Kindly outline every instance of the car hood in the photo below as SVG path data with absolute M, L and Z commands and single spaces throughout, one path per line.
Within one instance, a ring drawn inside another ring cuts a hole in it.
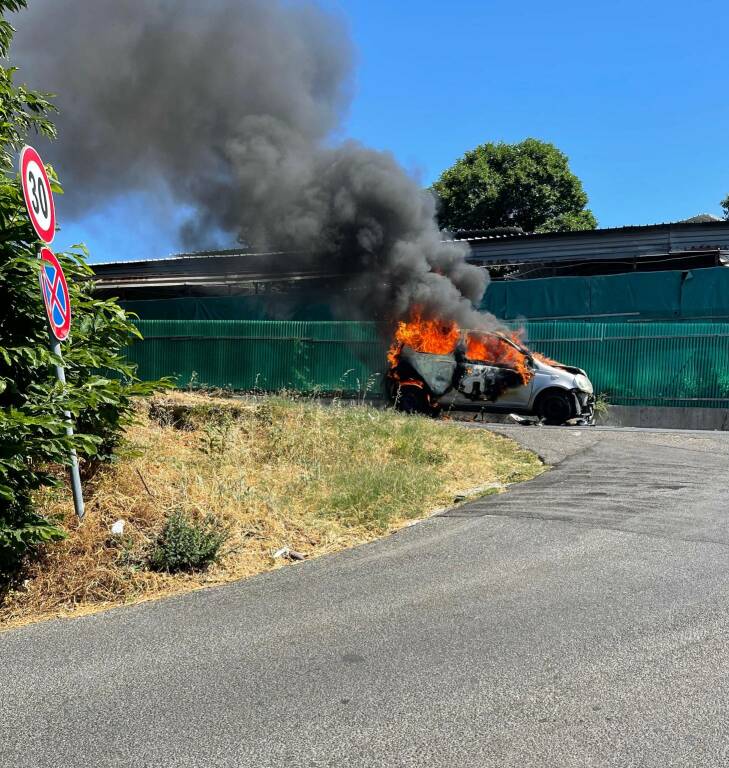
M 533 363 L 535 370 L 555 377 L 562 377 L 566 374 L 573 376 L 580 374 L 586 376 L 587 376 L 585 371 L 577 367 L 560 364 L 548 364 L 534 358 Z
M 587 376 L 585 370 L 579 368 L 574 366 L 570 366 L 561 364 L 554 366 L 554 368 L 563 370 L 574 375 L 580 374 L 586 376 Z

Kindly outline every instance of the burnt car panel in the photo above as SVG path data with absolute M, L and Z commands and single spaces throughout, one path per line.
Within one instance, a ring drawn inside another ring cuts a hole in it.
M 435 354 L 417 351 L 407 346 L 401 348 L 397 367 L 391 373 L 393 398 L 397 404 L 398 395 L 409 385 L 416 385 L 424 391 L 424 397 L 419 402 L 424 403 L 427 409 L 436 410 L 442 407 L 537 416 L 548 423 L 564 423 L 576 418 L 586 423 L 592 423 L 594 407 L 594 397 L 591 383 L 582 369 L 563 365 L 534 356 L 526 349 L 499 335 L 499 340 L 518 350 L 522 359 L 518 369 L 512 364 L 469 359 L 465 354 L 466 344 L 459 344 L 452 354 Z M 408 410 L 412 401 L 407 398 Z

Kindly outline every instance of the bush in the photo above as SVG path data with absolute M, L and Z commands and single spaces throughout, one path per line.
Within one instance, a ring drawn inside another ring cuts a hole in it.
M 14 68 L 0 66 L 0 275 L 0 581 L 9 576 L 25 553 L 37 545 L 65 536 L 56 522 L 46 519 L 32 502 L 37 489 L 60 482 L 63 475 L 48 468 L 68 464 L 70 448 L 78 450 L 87 479 L 110 457 L 133 413 L 133 396 L 150 392 L 154 386 L 138 382 L 134 368 L 124 361 L 123 350 L 139 333 L 117 303 L 95 299 L 91 268 L 86 263 L 87 254 L 81 246 L 66 254 L 57 254 L 67 276 L 73 309 L 72 338 L 62 345 L 68 385 L 65 389 L 56 382 L 54 365 L 61 362 L 49 351 L 47 322 L 38 284 L 38 242 L 25 209 L 19 180 L 13 169 L 14 160 L 30 132 L 53 139 L 56 130 L 47 116 L 53 108 L 46 96 L 14 84 Z M 7 57 L 13 30 L 4 16 L 25 6 L 25 0 L 0 0 L 0 58 Z M 71 411 L 77 432 L 71 439 L 65 433 L 63 409 Z M 48 168 L 54 192 L 62 192 L 52 168 Z
M 178 509 L 170 514 L 150 556 L 149 563 L 153 570 L 173 573 L 181 571 L 200 571 L 219 560 L 220 549 L 228 538 L 229 532 L 215 516 L 209 514 L 201 521 L 195 521 Z

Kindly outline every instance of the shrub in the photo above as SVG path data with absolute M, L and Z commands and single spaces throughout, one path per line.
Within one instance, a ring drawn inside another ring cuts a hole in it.
M 39 544 L 65 536 L 56 522 L 46 519 L 33 504 L 34 491 L 60 481 L 61 475 L 48 467 L 67 464 L 71 447 L 78 451 L 87 478 L 109 459 L 133 413 L 132 398 L 154 388 L 135 379 L 135 370 L 121 356 L 126 346 L 139 334 L 124 311 L 114 302 L 95 299 L 92 273 L 82 246 L 67 254 L 57 254 L 67 276 L 74 315 L 71 339 L 62 345 L 68 385 L 63 389 L 55 379 L 54 364 L 61 362 L 49 351 L 47 322 L 38 284 L 38 242 L 25 209 L 19 180 L 12 165 L 29 132 L 53 139 L 56 130 L 47 116 L 53 108 L 46 96 L 14 84 L 15 69 L 0 65 L 0 271 L 0 581 L 9 576 L 26 552 Z M 25 0 L 0 0 L 0 58 L 7 58 L 13 30 L 4 16 L 25 6 Z M 72 413 L 76 428 L 75 437 L 66 436 L 63 415 L 64 408 Z M 62 192 L 52 168 L 48 168 L 54 192 Z
M 608 397 L 606 393 L 597 393 L 595 400 L 594 412 L 596 416 L 603 418 L 607 416 L 609 412 L 610 404 Z
M 220 554 L 220 549 L 228 538 L 229 532 L 215 516 L 209 515 L 200 521 L 194 520 L 180 510 L 175 510 L 168 517 L 164 527 L 158 537 L 149 559 L 150 566 L 153 570 L 173 573 L 181 571 L 196 571 L 201 570 L 218 561 Z

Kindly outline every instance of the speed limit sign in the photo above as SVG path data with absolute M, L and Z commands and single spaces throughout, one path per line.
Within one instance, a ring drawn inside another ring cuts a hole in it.
M 43 163 L 37 151 L 29 146 L 25 146 L 21 152 L 20 161 L 20 166 L 23 194 L 32 224 L 40 239 L 49 244 L 53 241 L 55 234 L 55 210 L 51 186 Z
M 61 342 L 68 338 L 71 321 L 70 295 L 62 267 L 55 255 L 48 248 L 42 247 L 39 254 L 40 270 L 40 285 L 49 323 L 51 353 L 55 356 L 56 375 L 62 387 L 66 389 L 66 381 L 62 358 Z M 24 146 L 20 156 L 20 167 L 22 187 L 25 202 L 32 225 L 40 239 L 49 244 L 54 240 L 56 222 L 53 196 L 48 176 L 38 152 L 30 146 Z M 83 519 L 85 512 L 77 451 L 72 447 L 69 451 L 72 490 L 75 510 L 79 519 Z M 72 414 L 64 409 L 65 430 L 67 437 L 73 437 Z

